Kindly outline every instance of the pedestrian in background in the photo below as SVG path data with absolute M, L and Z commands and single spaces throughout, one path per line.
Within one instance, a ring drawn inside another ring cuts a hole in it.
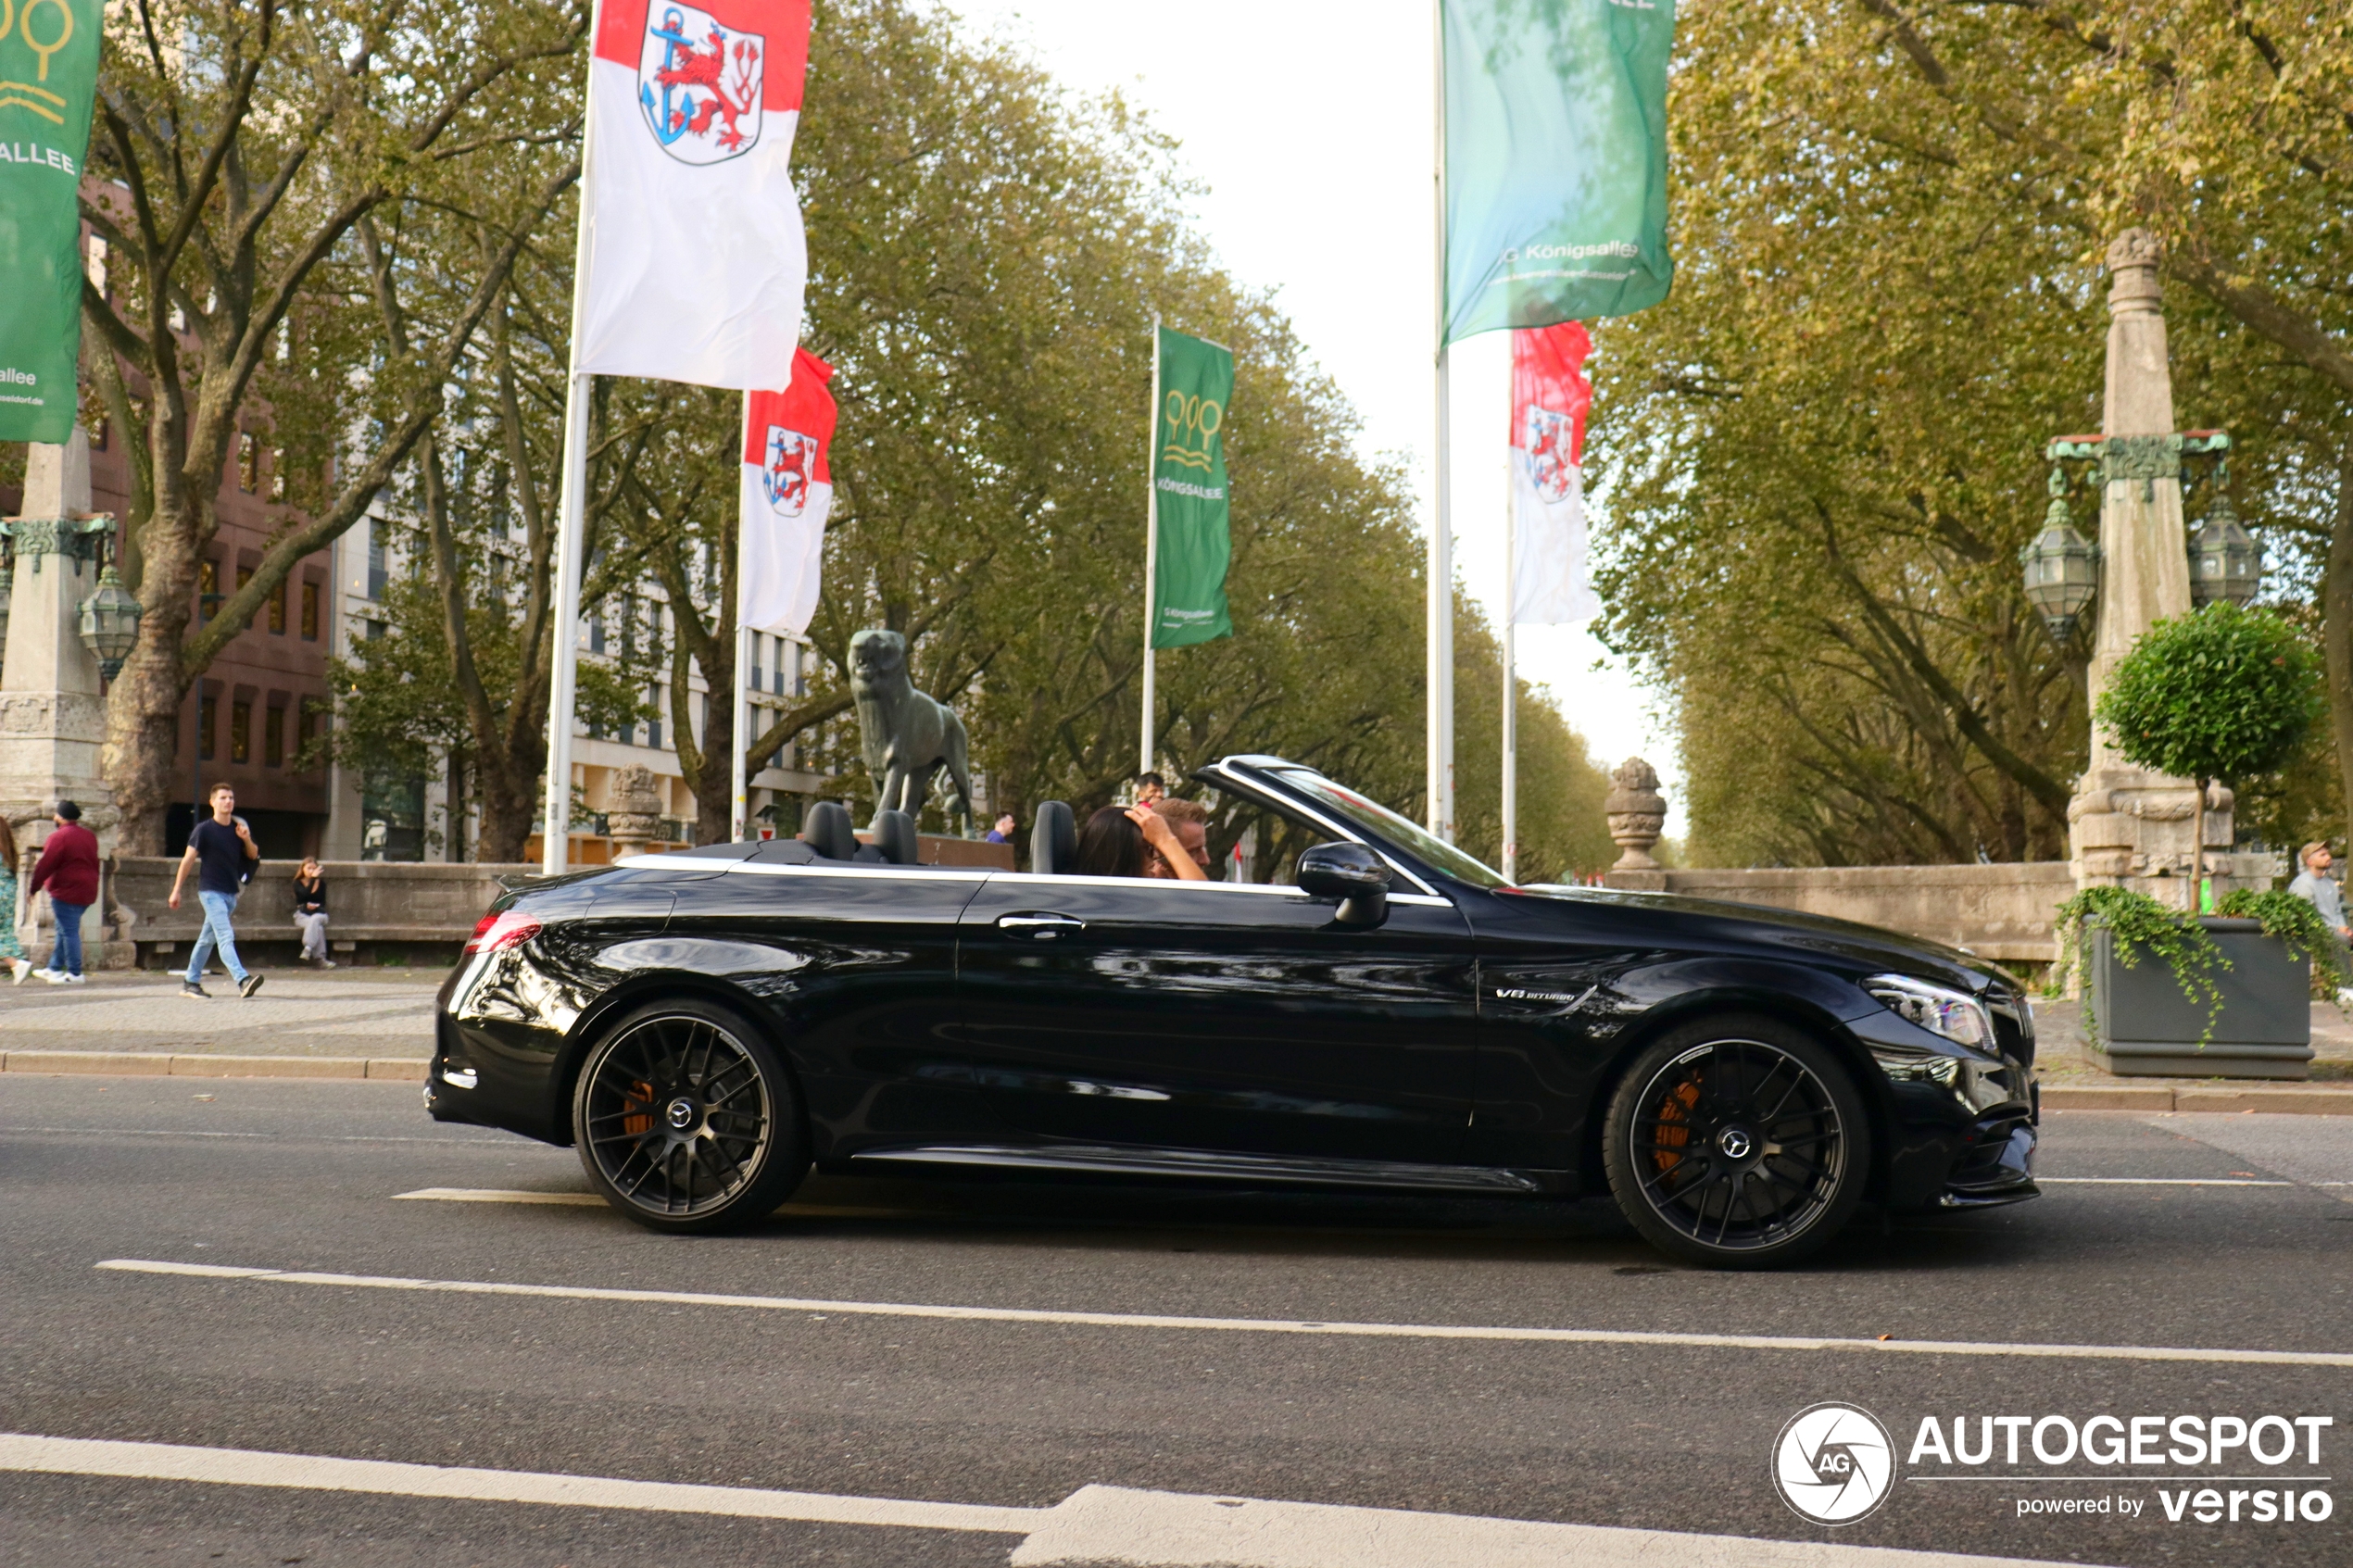
M 1135 805 L 1149 808 L 1167 797 L 1165 779 L 1154 771 L 1139 773 L 1135 780 Z
M 211 999 L 201 985 L 204 970 L 216 947 L 242 997 L 250 997 L 262 985 L 263 977 L 246 972 L 236 950 L 232 917 L 248 872 L 245 862 L 260 859 L 246 825 L 234 817 L 234 789 L 221 783 L 210 793 L 211 817 L 195 825 L 168 900 L 170 909 L 179 909 L 182 887 L 191 870 L 198 873 L 198 897 L 204 917 L 181 994 L 196 999 Z
M 1006 812 L 1000 815 L 991 829 L 985 836 L 988 843 L 1011 843 L 1017 823 L 1013 813 Z
M 30 892 L 48 891 L 57 932 L 48 965 L 39 973 L 48 984 L 85 984 L 82 935 L 82 915 L 99 897 L 100 869 L 97 840 L 92 832 L 80 824 L 81 809 L 76 801 L 59 800 L 53 816 L 53 830 L 44 843 L 29 884 Z
M 2288 891 L 2310 903 L 2342 941 L 2353 941 L 2353 930 L 2349 930 L 2339 884 L 2328 874 L 2333 865 L 2333 857 L 2325 841 L 2306 844 L 2298 854 L 2303 870 L 2289 884 Z
M 295 902 L 293 920 L 302 933 L 302 958 L 322 969 L 336 967 L 328 957 L 326 929 L 328 920 L 321 862 L 312 858 L 304 860 L 294 880 Z
M 0 927 L 0 959 L 5 959 L 13 972 L 13 984 L 21 985 L 32 971 L 32 965 L 25 954 L 18 935 L 18 897 L 19 850 L 12 828 L 5 817 L 0 817 L 0 910 L 6 925 Z

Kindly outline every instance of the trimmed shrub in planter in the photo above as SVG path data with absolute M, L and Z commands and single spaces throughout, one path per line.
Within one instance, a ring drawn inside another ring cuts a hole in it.
M 2183 943 L 2193 950 L 2210 944 L 2213 957 L 2190 975 L 2122 939 L 2103 922 L 2091 926 L 2086 993 L 2095 1046 L 2108 1070 L 2119 1075 L 2305 1079 L 2314 1053 L 2310 1045 L 2310 972 L 2309 961 L 2280 937 L 2266 934 L 2258 920 L 2204 917 L 2197 922 L 2205 941 Z

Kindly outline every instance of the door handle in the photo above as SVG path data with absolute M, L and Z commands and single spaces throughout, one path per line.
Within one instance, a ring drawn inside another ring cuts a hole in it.
M 1073 917 L 1050 913 L 1009 914 L 999 917 L 996 922 L 997 928 L 1010 935 L 1041 940 L 1052 940 L 1066 932 L 1074 933 L 1085 929 L 1085 922 Z

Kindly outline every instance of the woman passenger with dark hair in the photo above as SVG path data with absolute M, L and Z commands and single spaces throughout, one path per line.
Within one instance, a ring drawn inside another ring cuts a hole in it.
M 1181 880 L 1207 881 L 1207 875 L 1188 853 L 1167 820 L 1148 808 L 1109 806 L 1092 814 L 1078 837 L 1073 871 L 1075 874 L 1142 878 L 1150 875 L 1151 852 L 1155 850 Z

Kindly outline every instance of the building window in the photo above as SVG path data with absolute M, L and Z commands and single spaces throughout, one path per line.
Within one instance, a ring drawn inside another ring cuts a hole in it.
M 256 568 L 240 565 L 236 572 L 236 587 L 240 591 L 248 584 L 256 574 Z
M 658 749 L 663 745 L 661 718 L 660 719 L 661 688 L 658 685 L 648 687 L 648 703 L 654 708 L 656 716 L 648 722 L 648 746 Z
M 197 721 L 199 759 L 213 760 L 216 755 L 215 737 L 217 699 L 209 695 L 200 697 Z
M 368 598 L 381 602 L 384 596 L 388 581 L 385 547 L 383 537 L 384 526 L 380 520 L 371 519 L 369 522 L 367 567 Z
M 371 641 L 379 640 L 385 635 L 387 628 L 386 622 L 379 620 L 369 620 L 364 622 L 365 639 Z
M 255 494 L 259 488 L 261 458 L 259 443 L 252 432 L 241 432 L 238 436 L 237 454 L 238 489 L 246 494 Z
M 199 624 L 208 621 L 217 611 L 221 596 L 220 589 L 220 565 L 218 560 L 208 558 L 199 562 L 197 585 L 199 600 L 198 610 Z
M 299 621 L 301 637 L 308 641 L 318 641 L 320 634 L 320 617 L 321 591 L 319 583 L 306 580 L 301 586 Z
M 284 764 L 285 710 L 283 707 L 273 706 L 266 709 L 264 734 L 264 763 L 268 768 L 280 768 Z
M 286 632 L 289 586 L 285 580 L 282 579 L 269 599 L 268 619 L 268 629 L 271 633 L 282 635 Z
M 319 734 L 324 722 L 325 711 L 323 705 L 316 698 L 305 697 L 302 701 L 298 718 L 298 758 L 308 761 L 311 748 Z
M 602 654 L 606 647 L 606 633 L 603 616 L 601 610 L 590 613 L 587 625 L 588 651 L 594 654 Z
M 249 700 L 239 699 L 233 702 L 230 721 L 230 762 L 239 764 L 250 761 L 252 705 Z

